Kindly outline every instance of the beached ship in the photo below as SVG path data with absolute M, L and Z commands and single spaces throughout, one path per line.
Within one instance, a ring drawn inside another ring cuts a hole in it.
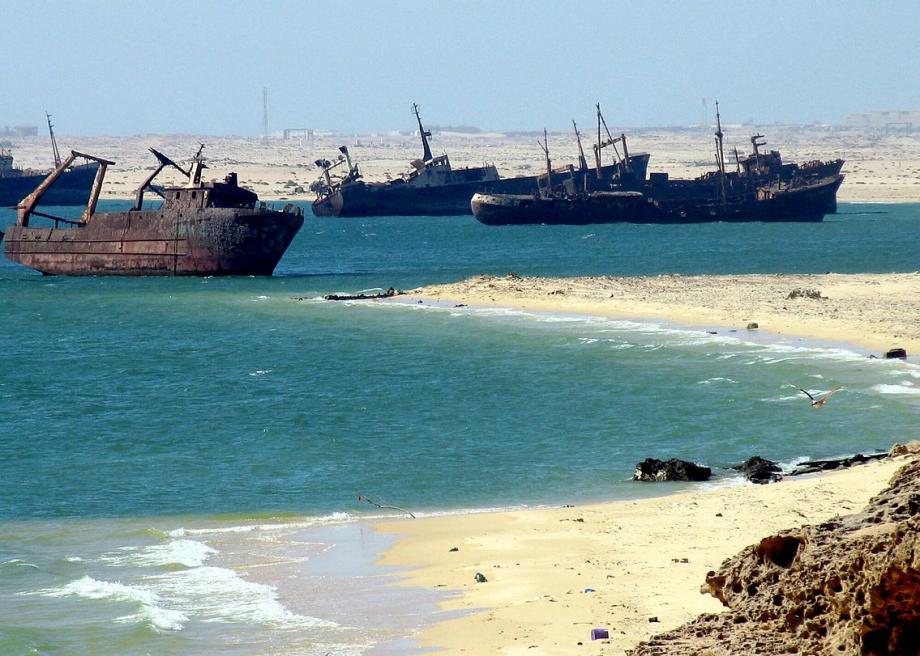
M 11 150 L 0 147 L 0 207 L 14 207 L 49 175 L 48 171 L 32 171 L 15 167 Z M 81 205 L 86 203 L 89 189 L 97 171 L 97 164 L 92 162 L 71 167 L 61 174 L 57 185 L 46 194 L 45 201 L 51 205 Z M 61 164 L 60 155 L 56 142 L 51 121 L 51 116 L 47 115 L 55 167 Z
M 411 171 L 399 178 L 385 182 L 366 182 L 345 146 L 340 147 L 340 154 L 336 160 L 319 159 L 315 163 L 322 171 L 321 178 L 310 187 L 317 197 L 313 204 L 313 213 L 318 216 L 358 216 L 453 215 L 470 214 L 470 198 L 477 192 L 523 194 L 534 193 L 537 188 L 537 176 L 501 178 L 494 165 L 458 169 L 451 166 L 448 155 L 433 156 L 428 139 L 432 134 L 423 128 L 417 104 L 413 106 L 422 142 L 423 158 L 411 162 Z M 614 138 L 607 129 L 607 139 L 602 141 L 600 128 L 603 118 L 598 107 L 598 142 L 595 146 L 596 168 L 589 168 L 581 144 L 581 139 L 576 127 L 580 155 L 578 167 L 573 174 L 579 187 L 584 189 L 607 185 L 614 181 L 645 180 L 649 154 L 629 155 L 625 135 Z M 613 164 L 602 165 L 602 149 L 612 146 L 618 157 Z M 562 183 L 568 173 L 554 173 L 553 183 Z M 623 156 L 616 148 L 617 143 L 622 146 Z M 336 175 L 340 166 L 344 172 L 341 176 Z
M 471 200 L 471 210 L 478 221 L 490 225 L 535 224 L 582 224 L 623 222 L 646 223 L 679 223 L 729 221 L 819 221 L 837 209 L 836 194 L 844 178 L 840 172 L 844 160 L 810 163 L 803 165 L 783 163 L 777 150 L 764 155 L 759 152 L 761 135 L 753 136 L 754 153 L 742 161 L 735 151 L 736 171 L 726 171 L 720 116 L 717 109 L 716 151 L 717 170 L 693 179 L 670 179 L 666 173 L 653 173 L 647 181 L 616 183 L 603 190 L 583 192 L 571 179 L 560 185 L 551 184 L 552 168 L 547 145 L 541 144 L 545 154 L 546 171 L 538 194 L 522 195 L 478 193 Z
M 658 200 L 638 191 L 600 191 L 583 194 L 534 196 L 501 194 L 475 194 L 471 201 L 471 208 L 477 220 L 487 225 L 554 224 L 578 225 L 625 222 L 640 223 L 761 222 L 805 222 L 820 221 L 836 208 L 836 194 L 843 179 L 843 174 L 817 180 L 761 185 L 752 196 L 731 198 L 724 201 Z
M 98 157 L 74 152 L 19 204 L 16 224 L 8 229 L 4 242 L 5 253 L 9 259 L 47 274 L 81 275 L 270 275 L 303 223 L 302 209 L 289 205 L 278 212 L 259 202 L 256 194 L 239 186 L 234 172 L 219 182 L 203 182 L 200 177 L 205 166 L 199 150 L 188 169 L 184 169 L 164 155 L 150 148 L 160 164 L 137 190 L 133 207 L 127 211 L 95 212 L 107 166 L 115 163 Z M 86 207 L 78 221 L 66 219 L 38 211 L 37 204 L 77 157 L 95 162 L 98 167 Z M 189 179 L 186 185 L 161 187 L 153 185 L 153 180 L 167 167 L 175 168 Z M 164 199 L 159 207 L 144 210 L 144 193 L 149 190 Z M 32 227 L 32 217 L 42 217 L 53 222 L 53 227 Z

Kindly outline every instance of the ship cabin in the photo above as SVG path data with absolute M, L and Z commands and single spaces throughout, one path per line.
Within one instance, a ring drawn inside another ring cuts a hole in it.
M 179 187 L 168 187 L 163 191 L 165 209 L 177 208 L 188 209 L 221 208 L 254 208 L 258 200 L 257 194 L 244 188 L 239 187 L 236 173 L 229 173 L 222 182 L 199 183 L 193 186 Z
M 0 178 L 9 177 L 18 177 L 19 171 L 13 167 L 13 157 L 11 151 L 0 147 Z
M 433 187 L 470 182 L 484 182 L 498 180 L 499 176 L 496 168 L 492 165 L 470 168 L 452 169 L 448 155 L 444 154 L 427 160 L 416 159 L 411 162 L 412 170 L 402 179 L 407 183 L 413 186 L 424 187 Z

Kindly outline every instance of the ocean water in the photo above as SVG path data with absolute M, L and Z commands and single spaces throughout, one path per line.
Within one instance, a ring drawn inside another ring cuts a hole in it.
M 394 588 L 395 576 L 372 564 L 387 541 L 358 519 L 394 513 L 358 501 L 358 495 L 423 514 L 570 503 L 658 494 L 675 489 L 629 482 L 634 464 L 646 457 L 680 457 L 723 468 L 756 454 L 783 462 L 877 450 L 916 437 L 920 407 L 920 365 L 871 359 L 858 348 L 703 326 L 692 327 L 513 311 L 404 303 L 333 303 L 320 300 L 326 293 L 415 286 L 483 273 L 537 275 L 793 272 L 906 272 L 920 270 L 920 205 L 846 205 L 822 224 L 656 226 L 484 227 L 469 217 L 308 219 L 273 278 L 140 279 L 44 277 L 4 260 L 0 268 L 0 654 L 320 654 L 405 653 L 405 636 L 438 616 L 435 593 Z M 817 391 L 847 387 L 816 413 L 792 384 Z M 15 220 L 12 211 L 0 209 L 0 227 Z

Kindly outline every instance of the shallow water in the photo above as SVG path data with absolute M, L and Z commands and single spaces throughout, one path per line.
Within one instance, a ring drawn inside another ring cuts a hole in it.
M 722 468 L 756 454 L 782 461 L 883 449 L 915 432 L 920 411 L 920 366 L 876 359 L 844 346 L 634 322 L 509 311 L 393 304 L 322 302 L 321 294 L 454 280 L 482 272 L 543 275 L 691 273 L 912 271 L 918 268 L 920 221 L 920 205 L 845 205 L 823 224 L 486 228 L 469 217 L 308 220 L 273 278 L 199 279 L 46 278 L 5 261 L 0 266 L 0 396 L 3 477 L 0 492 L 0 653 L 216 653 L 355 653 L 397 638 L 431 616 L 434 598 L 393 593 L 370 565 L 382 543 L 350 519 L 378 510 L 357 500 L 357 495 L 422 512 L 588 501 L 660 493 L 661 489 L 628 482 L 634 463 L 646 457 L 680 457 Z M 815 412 L 790 383 L 817 391 L 846 386 L 824 409 Z M 12 213 L 0 210 L 0 226 L 12 221 Z

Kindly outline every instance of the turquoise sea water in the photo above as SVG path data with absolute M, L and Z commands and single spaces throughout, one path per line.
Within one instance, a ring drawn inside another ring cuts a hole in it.
M 691 327 L 448 306 L 323 302 L 323 293 L 421 285 L 485 273 L 536 275 L 792 272 L 903 272 L 920 270 L 920 205 L 846 205 L 822 224 L 664 226 L 484 227 L 469 217 L 308 219 L 273 278 L 195 279 L 46 278 L 3 260 L 0 267 L 0 653 L 70 654 L 357 653 L 399 638 L 434 615 L 433 598 L 421 593 L 396 595 L 370 565 L 383 542 L 353 518 L 379 511 L 356 500 L 357 495 L 422 512 L 581 502 L 662 492 L 627 481 L 635 463 L 646 457 L 682 457 L 722 468 L 756 454 L 783 461 L 888 448 L 893 441 L 915 437 L 920 413 L 920 366 L 872 359 L 851 347 Z M 821 413 L 814 412 L 790 383 L 816 390 L 847 386 Z M 0 209 L 0 227 L 13 221 L 13 212 Z

